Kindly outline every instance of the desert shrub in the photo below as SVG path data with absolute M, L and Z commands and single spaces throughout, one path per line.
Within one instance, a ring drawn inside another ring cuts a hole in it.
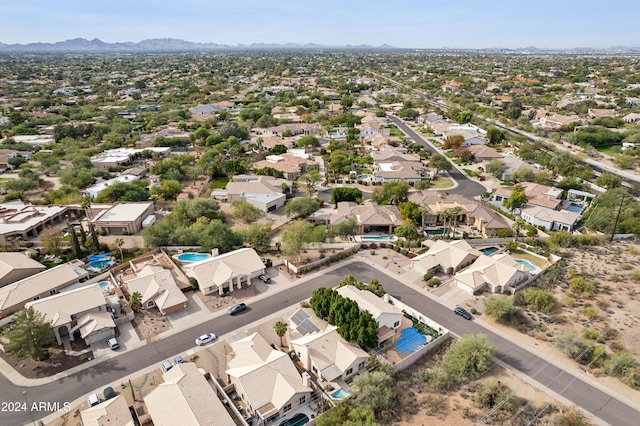
M 586 306 L 581 310 L 581 314 L 587 317 L 588 319 L 593 320 L 597 319 L 599 315 L 599 311 L 596 307 L 590 306 Z
M 582 335 L 585 339 L 589 340 L 596 341 L 600 338 L 600 334 L 598 330 L 593 328 L 585 327 L 582 332 Z
M 633 354 L 625 351 L 616 351 L 604 362 L 605 372 L 609 375 L 622 378 L 634 372 L 638 366 L 638 363 Z
M 433 274 L 427 273 L 423 275 L 423 281 L 429 281 L 432 277 L 433 279 Z
M 580 296 L 584 298 L 588 298 L 593 296 L 596 292 L 596 287 L 594 283 L 590 280 L 580 276 L 575 276 L 570 279 L 570 289 L 575 295 Z
M 489 316 L 500 320 L 502 319 L 506 320 L 512 317 L 515 313 L 514 301 L 508 298 L 492 295 L 487 298 L 484 302 L 484 306 L 485 308 L 484 313 Z
M 516 406 L 516 401 L 513 391 L 506 385 L 500 381 L 495 379 L 490 379 L 483 382 L 476 394 L 475 399 L 481 408 L 486 409 L 492 409 L 497 406 L 500 411 L 510 412 L 514 410 Z
M 433 277 L 426 282 L 426 285 L 429 287 L 436 287 L 440 285 L 441 283 L 441 281 L 437 278 Z
M 420 379 L 428 383 L 432 388 L 436 390 L 441 391 L 447 390 L 451 388 L 455 382 L 447 373 L 443 368 L 439 367 L 428 369 L 420 372 Z
M 513 300 L 514 305 L 523 306 L 527 306 L 539 312 L 549 313 L 553 311 L 555 307 L 555 300 L 551 291 L 539 288 L 534 287 L 528 288 L 516 293 Z

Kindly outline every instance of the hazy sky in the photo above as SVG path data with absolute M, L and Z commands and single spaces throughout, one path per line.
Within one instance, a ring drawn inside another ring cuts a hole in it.
M 0 43 L 56 42 L 74 38 L 99 39 L 106 42 L 140 41 L 151 38 L 178 38 L 196 42 L 212 42 L 231 45 L 257 43 L 315 43 L 335 46 L 365 44 L 377 46 L 385 43 L 397 47 L 433 48 L 448 47 L 464 48 L 503 47 L 513 48 L 530 46 L 556 48 L 587 47 L 640 46 L 640 0 L 539 0 L 535 1 L 519 0 L 444 0 L 339 0 L 179 0 L 0 0 Z

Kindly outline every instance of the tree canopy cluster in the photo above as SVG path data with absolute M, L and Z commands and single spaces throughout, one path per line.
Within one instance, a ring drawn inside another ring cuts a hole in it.
M 342 297 L 337 291 L 329 288 L 322 287 L 313 292 L 310 302 L 315 314 L 320 318 L 327 320 L 329 324 L 337 326 L 337 330 L 340 335 L 348 341 L 355 342 L 364 347 L 373 348 L 377 346 L 378 332 L 378 324 L 370 313 L 366 310 L 361 311 L 357 303 L 347 298 Z

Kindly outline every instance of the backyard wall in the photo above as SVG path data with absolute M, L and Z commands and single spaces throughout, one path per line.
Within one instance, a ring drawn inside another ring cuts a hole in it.
M 443 327 L 443 326 L 427 317 L 423 314 L 410 306 L 400 301 L 389 294 L 385 294 L 383 298 L 386 302 L 393 305 L 432 328 L 440 332 L 441 336 L 427 344 L 399 362 L 393 364 L 395 371 L 400 371 L 406 369 L 426 354 L 436 349 L 445 342 L 452 336 L 449 330 Z M 385 364 L 389 364 L 389 361 L 385 359 Z
M 343 258 L 347 257 L 355 253 L 359 250 L 360 244 L 352 244 L 354 243 L 348 245 L 348 247 L 339 247 L 344 249 L 336 254 L 329 255 L 322 259 L 317 260 L 312 262 L 297 266 L 287 260 L 282 261 L 288 268 L 292 272 L 297 274 L 301 271 L 312 270 L 317 268 L 326 264 L 327 265 L 338 260 L 335 259 L 340 259 L 340 255 Z M 325 245 L 322 246 L 326 249 L 328 248 Z

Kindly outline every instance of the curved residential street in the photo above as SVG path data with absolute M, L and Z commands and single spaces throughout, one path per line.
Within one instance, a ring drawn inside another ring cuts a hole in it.
M 154 365 L 174 355 L 193 348 L 194 337 L 212 331 L 221 336 L 239 329 L 308 298 L 316 287 L 337 285 L 345 275 L 350 274 L 361 280 L 370 280 L 374 275 L 388 292 L 398 299 L 405 301 L 456 334 L 482 333 L 488 336 L 498 350 L 497 357 L 505 363 L 612 425 L 635 425 L 640 412 L 584 381 L 482 326 L 479 322 L 467 321 L 452 313 L 450 309 L 427 296 L 418 289 L 403 283 L 381 271 L 379 267 L 360 259 L 354 259 L 297 281 L 277 294 L 247 302 L 249 309 L 242 314 L 233 317 L 220 313 L 212 316 L 212 320 L 135 349 L 54 382 L 35 387 L 23 387 L 14 385 L 5 377 L 0 377 L 0 400 L 5 401 L 23 402 L 22 390 L 27 390 L 29 401 L 66 402 L 85 396 L 96 389 L 109 383 L 121 381 L 126 376 Z M 5 411 L 0 413 L 0 424 L 7 425 L 31 423 L 31 414 L 36 420 L 51 414 L 47 412 Z

